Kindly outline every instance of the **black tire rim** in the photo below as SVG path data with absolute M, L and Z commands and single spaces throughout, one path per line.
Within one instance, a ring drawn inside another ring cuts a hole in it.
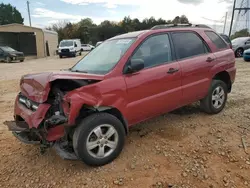
M 243 55 L 243 50 L 242 49 L 238 49 L 236 52 L 236 56 L 238 57 L 242 57 Z

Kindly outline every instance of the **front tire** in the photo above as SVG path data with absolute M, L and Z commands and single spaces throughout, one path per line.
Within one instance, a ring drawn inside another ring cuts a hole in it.
M 212 83 L 209 90 L 208 94 L 205 98 L 200 101 L 201 105 L 201 109 L 205 112 L 209 114 L 216 114 L 220 112 L 224 109 L 227 100 L 228 88 L 227 90 L 227 86 L 224 81 L 218 80 L 212 80 Z
M 6 58 L 6 63 L 11 63 L 11 59 L 8 55 Z
M 107 164 L 113 161 L 119 155 L 123 148 L 125 140 L 125 130 L 121 121 L 114 116 L 110 114 L 106 113 L 97 113 L 89 116 L 84 119 L 78 126 L 75 130 L 73 137 L 73 144 L 74 150 L 77 156 L 86 164 L 92 166 L 99 166 Z

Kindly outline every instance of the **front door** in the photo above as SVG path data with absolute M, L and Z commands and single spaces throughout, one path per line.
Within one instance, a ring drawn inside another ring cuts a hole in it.
M 196 101 L 204 97 L 208 91 L 211 81 L 210 74 L 210 70 L 213 66 L 215 61 L 216 61 L 215 57 L 213 53 L 209 52 L 210 51 L 208 47 L 203 40 L 197 33 L 193 32 L 176 32 L 172 34 L 173 41 L 175 48 L 176 54 L 182 70 L 182 90 L 183 88 L 182 106 Z
M 180 66 L 178 62 L 174 61 L 171 51 L 171 47 L 168 34 L 161 34 L 152 36 L 144 41 L 134 54 L 131 59 L 139 59 L 143 60 L 144 64 L 144 69 L 138 72 L 131 74 L 125 74 L 125 81 L 127 85 L 127 92 L 128 96 L 126 116 L 128 119 L 129 124 L 134 124 L 152 117 L 163 113 L 179 107 L 180 102 L 182 93 L 181 90 L 181 71 Z

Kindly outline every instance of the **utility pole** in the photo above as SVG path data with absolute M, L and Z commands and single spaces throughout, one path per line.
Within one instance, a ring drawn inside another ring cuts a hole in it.
M 249 32 L 249 12 L 250 11 L 246 10 L 245 14 L 246 12 L 246 27 Z M 249 7 L 249 0 L 247 0 L 247 9 Z
M 233 9 L 231 21 L 229 33 L 229 38 L 231 36 L 233 23 L 235 10 L 236 2 L 236 0 L 234 0 Z
M 228 12 L 226 12 L 224 24 L 223 32 L 225 35 L 226 24 L 227 20 L 227 16 Z
M 28 11 L 29 21 L 30 26 L 31 26 L 31 22 L 30 11 L 29 4 L 30 4 L 28 0 L 27 3 L 27 7 Z

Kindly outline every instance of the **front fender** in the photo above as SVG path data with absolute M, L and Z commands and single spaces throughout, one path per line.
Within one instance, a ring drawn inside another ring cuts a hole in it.
M 68 124 L 70 125 L 74 125 L 77 117 L 78 117 L 81 109 L 84 105 L 92 106 L 95 108 L 97 108 L 101 106 L 108 106 L 113 107 L 117 109 L 123 114 L 125 113 L 127 103 L 126 98 L 127 100 L 126 86 L 125 82 L 123 78 L 124 77 L 115 77 L 117 78 L 107 79 L 109 80 L 104 80 L 95 84 L 93 84 L 76 89 L 72 91 L 65 95 L 64 100 L 68 102 L 70 105 L 68 116 Z

